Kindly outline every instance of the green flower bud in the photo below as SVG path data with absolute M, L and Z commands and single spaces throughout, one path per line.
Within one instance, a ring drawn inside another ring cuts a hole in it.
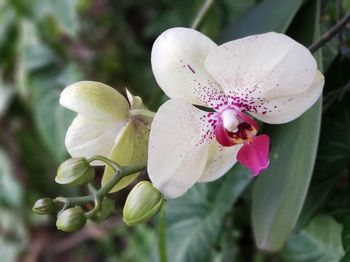
M 80 157 L 76 157 L 78 158 L 71 158 L 65 161 L 59 166 L 55 180 L 57 183 L 61 184 L 65 184 L 74 185 L 74 186 L 87 184 L 89 182 L 93 179 L 95 174 L 93 169 L 90 165 L 86 158 Z
M 36 214 L 41 214 L 39 215 L 45 214 L 49 214 L 54 212 L 56 208 L 55 209 L 55 205 L 52 199 L 48 198 L 43 198 L 38 200 L 37 200 L 34 205 L 32 209 Z
M 57 229 L 66 232 L 72 232 L 80 229 L 83 228 L 86 223 L 87 219 L 86 219 L 84 211 L 80 206 L 75 206 L 77 207 L 70 208 L 64 211 L 60 214 L 59 215 L 57 219 L 56 224 Z
M 163 198 L 160 192 L 148 181 L 142 181 L 137 184 L 130 192 L 126 200 L 125 205 L 123 211 L 123 219 L 125 223 L 129 226 L 131 226 L 145 222 L 155 215 L 159 210 L 163 202 Z

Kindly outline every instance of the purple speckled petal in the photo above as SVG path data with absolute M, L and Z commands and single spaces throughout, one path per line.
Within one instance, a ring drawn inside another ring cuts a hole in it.
M 204 62 L 209 52 L 218 46 L 206 36 L 195 30 L 187 28 L 179 28 L 172 28 L 162 33 L 156 40 L 152 48 L 151 61 L 153 73 L 161 89 L 171 98 L 184 100 L 192 104 L 200 105 L 213 108 L 221 104 L 227 103 L 226 98 L 221 88 L 206 70 Z
M 271 32 L 266 34 L 255 35 L 228 42 L 214 49 L 207 57 L 205 64 L 206 68 L 211 75 L 219 84 L 226 94 L 229 105 L 241 111 L 247 111 L 252 113 L 261 120 L 271 123 L 282 123 L 291 121 L 310 108 L 320 95 L 322 91 L 323 84 L 318 85 L 317 88 L 313 88 L 313 83 L 318 74 L 316 61 L 308 49 L 295 41 L 286 35 Z M 295 101 L 303 101 L 297 106 L 293 106 Z

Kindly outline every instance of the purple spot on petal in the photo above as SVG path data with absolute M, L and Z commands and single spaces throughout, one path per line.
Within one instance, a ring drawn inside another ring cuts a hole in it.
M 194 75 L 196 73 L 192 67 L 188 64 L 187 65 L 187 66 Z

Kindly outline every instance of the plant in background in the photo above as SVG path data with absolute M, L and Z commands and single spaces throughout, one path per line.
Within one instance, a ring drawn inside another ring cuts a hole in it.
M 89 193 L 82 196 L 38 199 L 32 210 L 38 214 L 56 216 L 56 228 L 69 233 L 82 229 L 90 220 L 98 223 L 107 220 L 116 209 L 113 198 L 119 198 L 123 192 L 111 194 L 126 188 L 129 192 L 123 207 L 123 221 L 130 226 L 147 222 L 161 210 L 157 223 L 159 225 L 159 261 L 193 261 L 231 260 L 251 252 L 248 259 L 269 261 L 269 256 L 254 250 L 253 241 L 247 237 L 250 233 L 250 223 L 246 216 L 252 214 L 252 229 L 258 250 L 279 252 L 277 259 L 299 261 L 297 256 L 305 251 L 309 261 L 339 261 L 350 248 L 346 236 L 347 228 L 340 227 L 339 223 L 348 224 L 344 216 L 335 213 L 335 221 L 331 216 L 317 216 L 305 225 L 318 208 L 318 201 L 311 201 L 312 211 L 303 212 L 295 227 L 306 197 L 315 160 L 321 115 L 321 100 L 324 78 L 320 71 L 325 72 L 320 61 L 320 52 L 314 57 L 311 55 L 334 36 L 350 20 L 350 13 L 320 39 L 318 22 L 320 16 L 320 0 L 308 1 L 302 8 L 301 1 L 263 1 L 248 13 L 247 20 L 238 21 L 232 33 L 226 33 L 226 40 L 251 35 L 218 46 L 203 34 L 188 28 L 170 28 L 158 37 L 152 48 L 152 71 L 158 84 L 170 100 L 164 103 L 156 114 L 146 108 L 140 97 L 133 96 L 126 90 L 126 97 L 111 87 L 98 82 L 82 81 L 69 85 L 61 94 L 60 104 L 77 113 L 66 134 L 65 146 L 72 157 L 61 164 L 57 171 L 56 183 L 74 187 L 86 187 Z M 299 27 L 290 24 L 296 15 L 302 21 L 312 21 L 312 31 L 298 38 Z M 212 0 L 205 1 L 194 22 L 195 29 L 213 4 Z M 253 179 L 252 196 L 240 197 L 239 212 L 231 212 L 235 202 Z M 278 20 L 270 19 L 266 15 L 271 6 L 281 11 L 281 15 L 270 15 Z M 156 107 L 166 99 L 162 94 L 148 105 Z M 102 180 L 96 166 L 104 166 Z M 147 171 L 151 182 L 138 174 Z M 316 41 L 308 50 L 294 39 L 306 45 Z M 251 247 L 241 247 L 241 242 L 252 242 Z M 293 36 L 293 39 L 283 34 L 263 32 L 276 31 Z M 132 66 L 131 75 L 135 74 L 137 62 Z M 198 182 L 218 181 L 194 186 Z M 254 25 L 239 31 L 254 20 Z M 137 93 L 147 93 L 144 86 Z M 286 124 L 272 127 L 267 124 Z M 299 154 L 299 161 L 295 161 L 295 154 Z M 286 169 L 276 168 L 277 163 Z M 165 200 L 185 195 L 175 200 Z M 251 177 L 265 172 L 255 179 Z

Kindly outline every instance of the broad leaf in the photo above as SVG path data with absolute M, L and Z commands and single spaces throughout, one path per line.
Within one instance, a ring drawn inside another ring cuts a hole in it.
M 18 257 L 25 249 L 28 245 L 28 237 L 24 223 L 19 212 L 14 212 L 13 210 L 4 208 L 0 206 L 0 247 L 1 261 L 12 262 L 18 261 Z
M 343 225 L 342 239 L 342 243 L 344 248 L 347 252 L 350 250 L 350 217 L 346 217 L 344 220 Z
M 75 36 L 77 32 L 78 26 L 77 14 L 78 0 L 54 0 L 48 1 L 34 0 L 31 6 L 32 7 L 32 11 L 36 17 L 40 19 L 45 18 L 48 16 L 53 17 L 56 21 L 59 27 L 65 32 L 71 35 L 71 36 Z
M 261 2 L 258 6 L 247 13 L 238 20 L 234 25 L 227 28 L 223 33 L 221 39 L 222 42 L 233 40 L 235 38 L 240 38 L 249 35 L 263 33 L 271 31 L 280 32 L 282 33 L 285 32 L 290 24 L 301 5 L 303 1 L 301 0 L 296 0 L 292 1 L 288 0 L 266 0 Z
M 259 248 L 264 250 L 273 251 L 279 250 L 283 245 L 296 223 L 301 211 L 307 192 L 313 170 L 317 149 L 321 119 L 321 99 L 316 104 L 298 119 L 286 124 L 276 126 L 264 125 L 264 133 L 268 133 L 271 138 L 270 167 L 259 176 L 254 185 L 253 191 L 252 212 L 254 237 Z M 295 38 L 305 45 L 311 44 L 314 40 L 319 38 L 319 1 L 313 1 L 308 3 L 298 15 L 295 23 L 292 27 L 291 33 L 296 32 Z M 322 66 L 319 62 L 319 67 L 322 71 Z
M 0 118 L 3 116 L 6 111 L 11 99 L 13 95 L 13 89 L 9 86 L 4 83 L 1 78 L 1 74 L 0 77 Z
M 181 198 L 174 200 L 170 200 L 166 207 L 167 213 L 167 230 L 166 235 L 169 261 L 183 262 L 186 261 L 211 261 L 211 253 L 219 235 L 220 230 L 223 217 L 231 208 L 234 203 L 250 181 L 250 177 L 247 173 L 245 169 L 237 164 L 231 171 L 218 181 L 209 184 L 205 183 L 199 184 L 193 188 Z
M 290 262 L 338 262 L 344 256 L 344 250 L 342 246 L 341 239 L 342 226 L 335 221 L 332 217 L 325 215 L 320 215 L 311 220 L 308 226 L 296 235 L 291 236 L 287 242 L 285 247 L 282 252 L 283 261 Z
M 21 206 L 22 202 L 23 192 L 21 187 L 17 180 L 15 179 L 10 160 L 3 150 L 0 147 L 0 205 L 1 203 L 18 208 Z
M 18 47 L 19 49 L 19 54 L 18 65 L 16 73 L 16 83 L 22 96 L 27 96 L 31 93 L 28 89 L 28 79 L 29 75 L 32 71 L 37 70 L 46 66 L 50 65 L 54 59 L 54 56 L 50 49 L 41 40 L 37 29 L 33 23 L 25 20 L 20 23 L 20 34 Z

